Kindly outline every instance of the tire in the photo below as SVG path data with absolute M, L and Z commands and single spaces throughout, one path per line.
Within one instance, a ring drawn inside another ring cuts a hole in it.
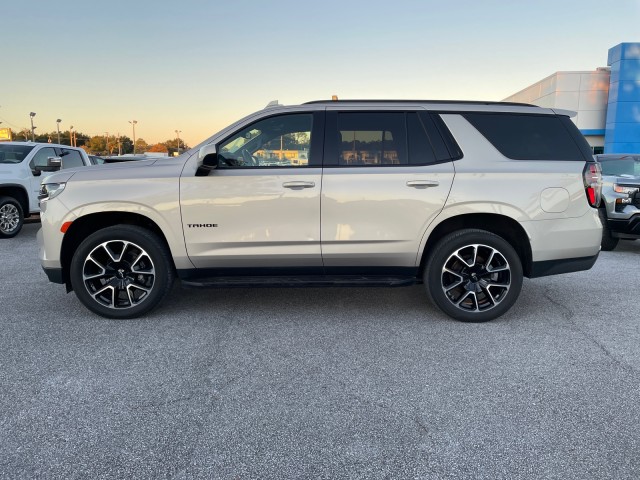
M 619 239 L 612 236 L 611 231 L 608 225 L 608 221 L 606 211 L 607 210 L 603 208 L 599 208 L 598 212 L 602 225 L 602 230 L 601 251 L 611 251 L 615 249 L 619 242 Z
M 521 260 L 512 246 L 501 237 L 487 231 L 476 229 L 463 229 L 451 233 L 439 240 L 433 249 L 426 264 L 423 278 L 429 299 L 445 313 L 454 319 L 465 322 L 484 322 L 492 320 L 506 313 L 516 301 L 522 288 L 523 274 Z
M 70 267 L 70 280 L 77 297 L 89 310 L 104 317 L 114 319 L 126 319 L 139 317 L 147 313 L 157 306 L 167 295 L 175 278 L 174 266 L 167 248 L 157 235 L 150 231 L 141 227 L 126 225 L 117 225 L 99 230 L 88 237 L 80 244 L 73 256 Z
M 21 230 L 24 223 L 24 213 L 22 207 L 18 201 L 12 197 L 2 196 L 0 199 L 0 238 L 11 238 L 17 235 Z

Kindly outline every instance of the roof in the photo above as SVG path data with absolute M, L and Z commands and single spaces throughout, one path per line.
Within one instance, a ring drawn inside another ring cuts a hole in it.
M 0 145 L 9 145 L 32 146 L 32 147 L 39 146 L 57 147 L 64 148 L 73 148 L 78 149 L 81 147 L 75 147 L 67 145 L 52 143 L 36 142 L 26 141 L 28 142 L 22 141 L 1 141 Z

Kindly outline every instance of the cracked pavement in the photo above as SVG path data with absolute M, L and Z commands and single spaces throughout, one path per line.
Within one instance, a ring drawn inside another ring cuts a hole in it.
M 61 286 L 49 283 L 39 266 L 35 236 L 38 224 L 27 224 L 18 238 L 0 241 L 0 263 L 3 275 L 0 297 L 0 478 L 332 478 L 444 478 L 529 479 L 640 478 L 640 326 L 637 291 L 640 242 L 624 242 L 613 252 L 604 252 L 591 271 L 525 281 L 520 299 L 509 313 L 488 324 L 455 323 L 427 303 L 422 286 L 391 289 L 370 288 L 182 290 L 178 285 L 163 306 L 141 320 L 110 321 L 93 315 Z

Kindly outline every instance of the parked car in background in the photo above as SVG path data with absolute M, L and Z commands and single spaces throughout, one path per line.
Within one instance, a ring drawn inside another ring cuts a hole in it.
M 98 156 L 92 155 L 88 155 L 92 165 L 97 165 L 104 164 L 105 162 L 104 158 Z
M 640 239 L 640 154 L 600 154 L 595 156 L 601 166 L 603 181 L 602 200 L 599 212 L 603 226 L 602 241 L 602 250 L 609 251 L 615 249 L 621 239 Z
M 572 112 L 514 103 L 435 101 L 323 101 L 291 106 L 271 106 L 236 122 L 181 156 L 58 173 L 42 183 L 42 228 L 38 235 L 41 263 L 50 281 L 65 284 L 89 310 L 109 318 L 133 318 L 147 313 L 165 298 L 177 274 L 184 285 L 203 287 L 230 286 L 398 286 L 425 283 L 427 297 L 445 313 L 461 321 L 479 322 L 494 319 L 509 310 L 518 297 L 525 277 L 531 278 L 590 269 L 599 255 L 602 230 L 597 209 L 600 199 L 600 171 L 588 144 L 569 117 Z
M 126 155 L 108 156 L 102 157 L 103 163 L 116 163 L 125 162 L 147 160 L 152 159 L 156 159 L 169 158 L 165 156 L 148 155 L 144 154 L 124 154 Z
M 91 161 L 83 149 L 63 145 L 44 143 L 22 142 L 0 142 L 0 238 L 7 238 L 15 236 L 20 232 L 25 218 L 40 211 L 38 197 L 41 181 L 53 172 L 65 168 L 70 168 L 91 165 Z

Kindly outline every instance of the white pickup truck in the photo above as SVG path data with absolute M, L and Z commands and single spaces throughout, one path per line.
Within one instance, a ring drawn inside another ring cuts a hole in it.
M 51 173 L 64 168 L 70 168 L 91 165 L 91 161 L 85 152 L 80 148 L 48 143 L 18 142 L 0 142 L 0 238 L 8 238 L 13 237 L 19 233 L 24 222 L 24 218 L 39 212 L 38 193 L 42 179 Z

